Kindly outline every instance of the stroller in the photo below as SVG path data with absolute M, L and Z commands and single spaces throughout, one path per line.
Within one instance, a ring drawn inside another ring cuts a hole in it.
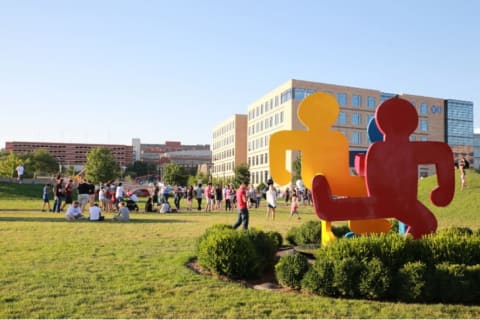
M 132 200 L 128 199 L 127 201 L 126 199 L 126 204 L 127 208 L 131 211 L 135 211 L 138 212 L 139 210 L 139 208 L 136 202 Z

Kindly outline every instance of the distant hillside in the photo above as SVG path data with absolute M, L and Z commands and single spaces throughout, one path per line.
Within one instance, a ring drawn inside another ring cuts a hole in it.
M 429 195 L 431 191 L 437 184 L 436 176 L 432 176 L 419 180 L 418 198 L 433 212 L 437 219 L 439 224 L 439 228 L 451 226 L 462 226 L 469 227 L 473 229 L 480 229 L 480 174 L 471 169 L 467 169 L 466 178 L 467 186 L 464 190 L 460 190 L 460 174 L 458 170 L 455 170 L 456 184 L 455 196 L 452 202 L 446 207 L 438 207 L 433 205 L 430 201 Z

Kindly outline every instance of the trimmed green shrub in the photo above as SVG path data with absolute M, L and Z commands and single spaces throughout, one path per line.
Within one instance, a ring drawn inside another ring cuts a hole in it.
M 278 248 L 275 244 L 274 239 L 266 234 L 265 232 L 254 229 L 247 230 L 247 235 L 250 240 L 253 244 L 255 248 L 256 254 L 258 258 L 258 266 L 260 274 L 263 274 L 265 270 L 269 269 L 273 269 L 276 262 L 276 253 Z
M 258 255 L 254 244 L 248 236 L 247 232 L 239 232 L 233 229 L 213 228 L 204 234 L 198 244 L 198 261 L 201 266 L 216 274 L 227 276 L 231 278 L 247 278 L 258 277 L 261 273 L 261 260 Z
M 414 262 L 408 262 L 398 270 L 395 283 L 396 289 L 397 298 L 402 301 L 412 302 L 417 301 L 426 301 L 425 297 L 427 292 L 427 268 L 426 264 L 420 261 L 416 261 Z
M 321 220 L 315 221 L 309 221 L 305 223 L 298 227 L 293 227 L 287 232 L 287 236 L 286 238 L 288 242 L 292 245 L 296 246 L 303 245 L 315 245 L 320 246 L 321 240 Z
M 340 295 L 336 289 L 333 285 L 334 271 L 334 264 L 332 261 L 324 260 L 317 259 L 313 265 L 305 275 L 301 283 L 302 290 L 310 293 L 314 293 L 320 295 L 329 296 L 334 297 Z
M 381 299 L 385 297 L 391 284 L 391 277 L 389 271 L 385 267 L 381 260 L 377 258 L 373 258 L 372 260 L 365 262 L 360 275 L 359 287 L 359 291 L 360 295 L 368 299 Z
M 282 286 L 297 289 L 301 289 L 301 281 L 303 277 L 310 267 L 307 258 L 303 255 L 298 253 L 294 253 L 282 257 L 279 262 L 275 266 L 275 271 L 276 277 L 278 281 Z
M 293 246 L 297 246 L 298 245 L 297 238 L 297 234 L 299 231 L 299 227 L 295 227 L 297 226 L 290 228 L 287 232 L 286 239 L 289 244 Z
M 479 288 L 480 284 L 480 265 L 468 266 L 461 264 L 456 264 L 442 263 L 437 265 L 434 275 L 435 290 L 437 301 L 447 303 L 478 303 L 480 296 Z
M 341 296 L 350 298 L 359 297 L 359 282 L 361 274 L 364 272 L 364 265 L 358 260 L 354 258 L 349 257 L 338 260 L 334 266 L 333 285 L 338 291 Z
M 467 229 L 451 228 L 444 231 L 425 237 L 423 241 L 425 245 L 431 253 L 434 263 L 439 264 L 445 262 L 452 264 L 462 264 L 471 265 L 480 264 L 480 236 L 474 234 L 470 234 Z
M 278 250 L 283 244 L 283 239 L 282 235 L 278 232 L 274 231 L 269 231 L 265 233 L 273 242 L 275 246 L 275 251 L 279 251 Z

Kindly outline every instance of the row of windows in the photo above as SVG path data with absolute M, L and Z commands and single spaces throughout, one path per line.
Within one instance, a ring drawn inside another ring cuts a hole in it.
M 284 111 L 282 111 L 278 113 L 274 113 L 276 114 L 269 117 L 268 117 L 262 121 L 259 121 L 252 125 L 248 126 L 248 134 L 251 135 L 284 123 L 285 119 L 284 118 Z
M 351 116 L 351 124 L 355 126 L 359 126 L 363 124 L 362 121 L 362 114 L 360 113 L 352 113 Z M 343 111 L 340 111 L 337 120 L 337 125 L 346 125 L 347 123 L 347 113 Z M 419 129 L 422 131 L 428 131 L 428 120 L 423 119 L 419 121 Z M 370 114 L 369 114 L 365 117 L 367 117 L 365 124 L 369 124 L 370 120 L 374 118 L 374 115 Z
M 234 157 L 235 155 L 235 151 L 232 147 L 232 149 L 228 149 L 221 152 L 215 153 L 216 154 L 212 155 L 212 159 L 213 161 L 222 160 L 228 158 Z
M 249 167 L 253 167 L 259 165 L 268 164 L 268 153 L 264 153 L 264 154 L 257 155 L 249 157 L 248 158 L 248 163 Z
M 214 165 L 213 168 L 213 173 L 216 173 L 229 171 L 233 171 L 234 167 L 234 162 L 232 161 L 233 162 L 228 162 L 220 164 Z
M 266 147 L 268 147 L 269 139 L 270 135 L 266 135 L 266 136 L 258 138 L 254 140 L 248 141 L 248 147 L 247 145 L 248 151 L 252 151 Z
M 251 120 L 274 108 L 275 107 L 279 106 L 279 98 L 280 97 L 276 96 L 275 97 L 268 100 L 251 110 L 249 111 L 248 116 L 248 120 Z M 283 92 L 282 95 L 283 97 Z
M 235 121 L 232 121 L 218 129 L 213 132 L 213 137 L 214 139 L 220 136 L 220 137 L 224 135 L 228 132 L 234 130 L 235 127 L 234 122 Z
M 213 143 L 213 149 L 218 149 L 223 147 L 226 146 L 230 145 L 234 143 L 234 135 L 232 134 L 224 137 L 224 138 Z
M 269 177 L 269 171 L 265 170 L 263 171 L 257 171 L 251 172 L 250 182 L 254 185 L 257 185 L 263 182 L 265 185 Z

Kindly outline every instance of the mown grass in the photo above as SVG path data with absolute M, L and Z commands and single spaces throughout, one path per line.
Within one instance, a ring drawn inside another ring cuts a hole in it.
M 183 213 L 166 215 L 133 213 L 131 223 L 115 223 L 111 221 L 111 214 L 107 214 L 107 221 L 100 224 L 86 221 L 66 222 L 62 214 L 45 213 L 39 212 L 42 203 L 38 193 L 32 198 L 11 199 L 2 191 L 0 197 L 0 246 L 2 254 L 0 266 L 0 318 L 476 318 L 480 317 L 480 306 L 406 304 L 327 298 L 290 292 L 268 292 L 249 289 L 238 283 L 222 281 L 215 278 L 197 274 L 184 265 L 195 255 L 195 241 L 205 229 L 215 223 L 233 223 L 237 213 Z M 438 208 L 434 209 L 441 228 L 452 225 L 478 227 L 473 204 L 471 210 L 464 209 L 465 197 L 472 197 L 467 201 L 478 201 L 474 192 L 479 185 L 477 177 L 471 173 L 469 188 L 457 194 L 452 206 L 453 212 L 438 214 Z M 302 220 L 288 220 L 288 207 L 281 207 L 275 222 L 266 222 L 263 209 L 252 209 L 250 225 L 258 229 L 279 231 L 285 236 L 290 227 L 317 218 L 309 207 L 301 207 Z M 429 178 L 422 180 L 420 194 L 430 187 Z

